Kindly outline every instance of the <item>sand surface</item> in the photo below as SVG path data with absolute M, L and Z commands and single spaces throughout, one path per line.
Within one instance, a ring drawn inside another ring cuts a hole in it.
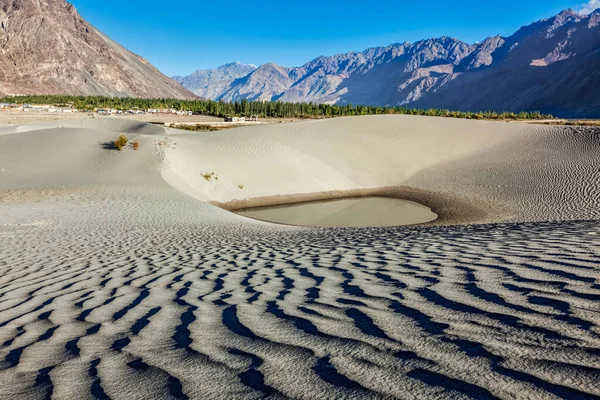
M 21 125 L 26 124 L 72 120 L 92 119 L 97 120 L 102 119 L 138 121 L 155 123 L 176 124 L 217 124 L 225 122 L 223 118 L 205 115 L 194 115 L 190 116 L 186 115 L 166 114 L 151 113 L 145 114 L 130 114 L 126 113 L 120 114 L 106 115 L 89 112 L 59 113 L 52 113 L 44 111 L 35 111 L 25 112 L 12 109 L 0 109 L 0 126 Z M 262 124 L 295 122 L 294 118 L 263 118 L 258 121 Z M 249 120 L 248 124 L 252 124 Z
M 195 122 L 207 123 L 214 122 L 223 122 L 223 118 L 208 116 L 193 116 L 170 114 L 128 114 L 128 113 L 113 115 L 103 115 L 95 113 L 78 112 L 60 113 L 53 113 L 42 111 L 33 111 L 27 112 L 8 109 L 0 109 L 0 125 L 19 125 L 37 123 L 56 122 L 60 121 L 90 119 L 99 120 L 103 119 L 116 120 L 114 119 L 123 120 L 147 122 L 161 122 L 172 123 Z
M 377 116 L 249 127 L 211 133 L 190 133 L 119 119 L 65 121 L 0 129 L 0 399 L 153 398 L 411 398 L 594 399 L 600 397 L 600 135 L 592 129 L 398 116 Z M 436 226 L 359 229 L 290 227 L 251 220 L 211 205 L 216 202 L 232 208 L 246 204 L 263 205 L 312 197 L 328 197 L 376 189 L 423 203 L 442 216 Z M 123 131 L 140 143 L 139 149 L 111 150 L 107 144 Z

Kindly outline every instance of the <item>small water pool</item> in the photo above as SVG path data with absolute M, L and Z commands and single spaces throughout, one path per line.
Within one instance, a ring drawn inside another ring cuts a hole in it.
M 331 200 L 244 209 L 236 212 L 240 215 L 264 221 L 290 225 L 322 227 L 384 227 L 422 224 L 436 220 L 438 216 L 427 207 L 418 203 L 406 200 L 384 197 L 360 197 Z

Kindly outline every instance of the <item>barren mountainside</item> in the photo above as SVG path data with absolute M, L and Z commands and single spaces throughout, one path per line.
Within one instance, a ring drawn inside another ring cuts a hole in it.
M 204 83 L 204 93 L 210 93 L 210 98 L 228 100 L 277 100 L 295 102 L 301 101 L 320 103 L 387 105 L 406 105 L 426 108 L 435 107 L 459 110 L 540 111 L 568 117 L 600 117 L 600 9 L 588 15 L 580 15 L 570 9 L 555 16 L 524 27 L 509 37 L 495 36 L 475 44 L 468 44 L 454 38 L 444 37 L 411 43 L 399 43 L 388 46 L 326 57 L 319 57 L 299 67 L 291 68 L 268 64 L 252 70 L 247 76 L 231 79 L 226 87 L 221 86 L 222 81 L 207 79 Z M 192 90 L 184 76 L 179 81 Z
M 114 42 L 85 21 L 71 4 L 64 0 L 0 0 L 0 93 L 13 94 L 56 94 L 186 98 L 196 97 L 176 82 L 164 75 L 143 58 L 132 53 Z
M 245 77 L 256 69 L 256 66 L 236 62 L 227 64 L 215 69 L 207 70 L 199 70 L 187 76 L 174 76 L 173 79 L 181 84 L 200 97 L 205 98 L 213 98 L 221 93 L 236 79 Z

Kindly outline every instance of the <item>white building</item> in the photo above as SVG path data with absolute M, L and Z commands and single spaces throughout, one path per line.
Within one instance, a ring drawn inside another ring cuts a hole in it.
M 245 117 L 226 117 L 225 120 L 225 122 L 244 122 L 246 121 Z

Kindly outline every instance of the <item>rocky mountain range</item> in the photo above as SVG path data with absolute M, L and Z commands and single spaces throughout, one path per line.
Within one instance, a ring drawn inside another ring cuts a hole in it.
M 237 79 L 248 75 L 257 69 L 256 65 L 246 64 L 242 64 L 238 62 L 227 64 L 215 69 L 207 70 L 199 70 L 187 76 L 174 76 L 173 79 L 187 88 L 200 97 L 205 98 L 216 98 L 230 85 Z
M 130 52 L 113 41 L 85 21 L 71 4 L 64 0 L 0 0 L 0 94 L 55 94 L 185 98 L 196 98 L 193 94 L 176 82 L 164 75 L 143 58 Z
M 509 37 L 495 36 L 475 44 L 470 44 L 448 37 L 425 40 L 414 43 L 402 43 L 327 57 L 319 57 L 299 67 L 288 68 L 274 64 L 267 64 L 257 67 L 235 63 L 212 70 L 198 71 L 187 77 L 174 77 L 177 81 L 198 95 L 213 99 L 232 100 L 272 100 L 339 104 L 402 105 L 426 108 L 433 107 L 457 110 L 540 111 L 567 117 L 600 117 L 600 9 L 584 16 L 569 9 L 553 17 L 525 26 Z

